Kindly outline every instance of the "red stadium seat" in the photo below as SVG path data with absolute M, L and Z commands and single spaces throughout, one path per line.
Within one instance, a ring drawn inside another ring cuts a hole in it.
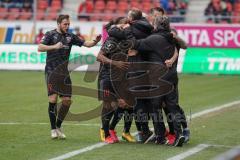
M 229 1 L 227 4 L 227 11 L 232 12 L 233 11 L 233 7 L 231 3 Z
M 153 4 L 154 7 L 161 7 L 161 6 L 160 2 L 154 1 Z
M 46 17 L 45 10 L 37 10 L 37 15 L 36 16 L 37 20 L 42 20 Z
M 152 3 L 152 0 L 144 0 L 145 1 L 141 1 L 144 2 Z M 156 0 L 153 0 L 154 1 Z
M 97 0 L 95 3 L 95 9 L 98 10 L 104 10 L 105 8 L 105 2 L 102 0 Z
M 61 1 L 57 0 L 53 0 L 51 6 L 51 10 L 54 10 L 59 11 L 62 7 Z
M 142 5 L 143 7 L 142 8 L 145 13 L 148 13 L 152 7 L 152 3 L 148 2 L 143 2 Z
M 111 10 L 116 10 L 117 9 L 117 5 L 116 1 L 112 0 L 108 1 L 106 5 L 106 9 Z
M 141 9 L 142 8 L 141 4 L 137 1 L 131 1 L 131 2 L 130 4 L 131 8 L 136 8 Z
M 22 10 L 21 14 L 19 18 L 19 19 L 23 20 L 27 20 L 31 19 L 33 14 L 31 13 L 33 12 Z
M 235 11 L 238 11 L 239 13 L 240 9 L 240 3 L 239 3 L 235 5 Z
M 0 8 L 0 19 L 5 19 L 7 16 L 8 12 L 7 8 Z
M 47 0 L 39 0 L 38 3 L 38 4 L 37 8 L 40 9 L 44 9 L 48 8 L 48 4 Z
M 120 10 L 125 11 L 129 9 L 128 4 L 126 1 L 120 1 L 118 4 L 118 9 L 116 10 Z
M 132 1 L 128 1 L 131 2 L 136 3 L 140 3 L 142 1 L 138 0 L 130 0 Z
M 51 10 L 48 12 L 48 16 L 44 19 L 49 20 L 56 20 L 57 15 L 58 17 L 58 12 L 55 10 Z
M 113 13 L 113 11 L 111 10 L 105 10 L 105 12 L 103 13 L 107 14 L 103 17 L 103 21 L 107 21 L 107 22 L 113 19 L 114 18 Z
M 9 10 L 7 19 L 10 20 L 15 20 L 19 18 L 20 16 L 20 9 L 18 8 L 10 8 Z
M 93 14 L 95 15 L 91 16 L 90 17 L 90 21 L 98 21 L 104 18 L 102 17 L 104 16 L 99 15 L 103 13 L 102 10 L 94 9 Z
M 128 10 L 116 10 L 116 15 L 117 13 L 118 17 L 126 17 L 127 11 Z

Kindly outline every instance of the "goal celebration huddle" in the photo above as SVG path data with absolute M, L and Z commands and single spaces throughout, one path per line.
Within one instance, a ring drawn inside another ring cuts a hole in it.
M 169 18 L 164 14 L 164 10 L 161 7 L 151 8 L 150 14 L 146 15 L 136 8 L 129 10 L 127 17 L 119 17 L 112 20 L 105 25 L 108 36 L 102 45 L 97 57 L 100 64 L 98 76 L 98 98 L 102 103 L 100 135 L 101 141 L 109 144 L 118 143 L 119 139 L 116 130 L 117 125 L 120 120 L 124 118 L 123 132 L 121 134 L 122 138 L 128 142 L 149 143 L 153 143 L 161 145 L 182 146 L 190 140 L 190 132 L 184 111 L 179 105 L 178 82 L 177 67 L 179 50 L 188 48 L 186 44 L 181 38 L 179 38 L 175 29 L 170 27 Z M 47 32 L 38 46 L 38 51 L 47 51 L 47 57 L 45 71 L 46 82 L 48 94 L 49 104 L 48 110 L 51 128 L 51 139 L 65 139 L 66 137 L 61 128 L 62 123 L 68 112 L 71 105 L 72 89 L 72 84 L 68 69 L 69 57 L 72 45 L 91 47 L 95 46 L 101 39 L 101 35 L 99 35 L 92 41 L 86 41 L 73 34 L 68 32 L 70 21 L 69 15 L 59 15 L 57 19 L 57 29 Z M 131 126 L 135 125 L 137 130 L 136 136 L 131 133 Z M 61 101 L 59 108 L 57 107 L 58 97 Z M 153 132 L 150 128 L 150 123 L 153 123 Z M 164 117 L 166 117 L 167 126 L 165 126 Z

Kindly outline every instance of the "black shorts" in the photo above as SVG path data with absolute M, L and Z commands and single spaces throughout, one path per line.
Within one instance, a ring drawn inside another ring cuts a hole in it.
M 103 80 L 99 80 L 98 83 L 98 98 L 99 100 L 108 101 L 115 101 L 117 100 L 114 89 L 113 88 L 111 81 L 109 80 L 101 79 Z
M 72 95 L 72 83 L 69 74 L 59 74 L 52 72 L 45 72 L 45 77 L 47 88 L 48 96 L 55 94 L 57 94 L 61 97 L 71 97 Z

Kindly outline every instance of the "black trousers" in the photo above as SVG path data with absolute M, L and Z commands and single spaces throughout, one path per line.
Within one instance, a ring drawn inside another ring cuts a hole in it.
M 183 111 L 178 104 L 178 92 L 177 85 L 174 85 L 174 90 L 170 93 L 166 95 L 161 97 L 160 100 L 160 102 L 161 106 L 164 102 L 167 114 L 168 115 L 166 115 L 169 122 L 172 123 L 174 130 L 174 131 L 177 136 L 182 134 L 182 122 L 186 122 L 186 118 Z
M 165 125 L 163 119 L 162 109 L 161 104 L 162 99 L 158 97 L 159 98 L 154 98 L 150 100 L 150 107 L 151 105 L 150 110 L 151 108 L 149 115 L 150 113 L 150 116 L 153 122 L 154 130 L 156 136 L 160 138 L 164 138 L 165 136 Z

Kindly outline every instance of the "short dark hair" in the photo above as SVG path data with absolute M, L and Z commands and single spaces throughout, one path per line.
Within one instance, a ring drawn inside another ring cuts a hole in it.
M 118 18 L 110 20 L 110 22 L 105 25 L 106 30 L 109 30 L 113 24 L 114 25 L 121 24 L 125 22 L 125 20 L 127 24 L 127 20 L 126 17 L 118 17 Z
M 57 19 L 57 23 L 61 23 L 64 19 L 69 19 L 69 15 L 62 15 L 62 14 L 58 16 Z
M 132 20 L 138 20 L 142 18 L 142 11 L 136 8 L 134 8 L 130 10 L 130 14 L 132 18 Z
M 165 13 L 165 12 L 163 8 L 161 7 L 155 7 L 150 9 L 150 14 L 153 14 L 154 11 L 162 12 L 163 16 Z
M 170 32 L 171 31 L 170 26 L 170 22 L 168 17 L 166 16 L 158 16 L 154 19 L 154 23 L 153 24 L 156 28 L 154 29 L 159 30 L 161 28 L 162 28 Z

